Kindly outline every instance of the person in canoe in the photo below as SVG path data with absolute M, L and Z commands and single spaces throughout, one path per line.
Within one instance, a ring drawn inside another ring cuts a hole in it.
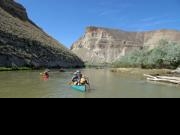
M 46 70 L 42 73 L 39 74 L 44 78 L 49 78 L 49 72 L 51 71 L 48 70 Z
M 80 72 L 79 70 L 75 72 L 73 78 L 72 76 L 72 81 L 74 85 L 80 85 L 80 82 L 82 77 L 81 70 Z
M 88 77 L 87 77 L 83 75 L 80 81 L 81 86 L 82 85 L 86 85 L 87 83 L 88 87 L 90 85 Z
M 45 71 L 47 72 L 44 72 L 44 77 L 49 78 L 49 72 Z
M 72 81 L 74 85 L 87 85 L 85 84 L 89 85 L 89 81 L 87 77 L 83 75 L 82 76 L 81 70 L 80 72 L 79 70 L 75 72 L 73 78 L 72 76 Z

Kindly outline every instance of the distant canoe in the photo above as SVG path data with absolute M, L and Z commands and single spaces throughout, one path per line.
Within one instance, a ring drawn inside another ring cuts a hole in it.
M 79 85 L 81 86 L 77 85 L 72 85 L 71 88 L 78 91 L 82 92 L 86 92 L 86 85 Z

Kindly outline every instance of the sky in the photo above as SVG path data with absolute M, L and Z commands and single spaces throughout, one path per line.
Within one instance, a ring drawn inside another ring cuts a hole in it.
M 124 30 L 129 31 L 145 31 L 161 29 L 173 29 L 180 30 L 180 0 L 15 0 L 24 5 L 27 10 L 29 18 L 42 28 L 46 32 L 50 35 L 69 48 L 72 44 L 82 36 L 87 26 L 94 26 L 112 28 Z

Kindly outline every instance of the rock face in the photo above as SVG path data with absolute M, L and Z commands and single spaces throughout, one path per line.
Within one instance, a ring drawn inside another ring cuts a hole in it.
M 61 44 L 45 33 L 45 32 L 29 19 L 26 11 L 24 7 L 13 0 L 0 0 L 0 67 L 10 67 L 14 66 L 21 67 L 33 67 L 37 68 L 42 67 L 56 68 L 61 67 L 80 67 L 84 66 L 84 64 L 81 59 L 80 59 Z
M 164 30 L 145 32 L 129 32 L 118 30 L 104 28 L 94 27 L 88 27 L 83 37 L 82 37 L 72 45 L 71 50 L 79 56 L 85 62 L 92 64 L 112 63 L 113 62 L 125 55 L 130 51 L 134 50 L 135 49 L 143 49 L 144 47 L 153 48 L 156 46 L 157 42 L 158 42 L 163 39 L 172 40 L 170 41 L 180 42 L 180 31 Z
M 15 1 L 9 0 L 0 0 L 0 5 L 3 9 L 9 13 L 14 17 L 16 17 L 20 19 L 25 21 L 28 20 L 28 16 L 26 12 L 26 10 L 23 6 L 19 4 L 14 2 Z

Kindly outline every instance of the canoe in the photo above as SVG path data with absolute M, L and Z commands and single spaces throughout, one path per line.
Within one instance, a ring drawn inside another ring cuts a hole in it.
M 71 88 L 78 91 L 82 92 L 86 92 L 86 85 L 79 85 L 81 86 L 77 85 L 72 85 Z

